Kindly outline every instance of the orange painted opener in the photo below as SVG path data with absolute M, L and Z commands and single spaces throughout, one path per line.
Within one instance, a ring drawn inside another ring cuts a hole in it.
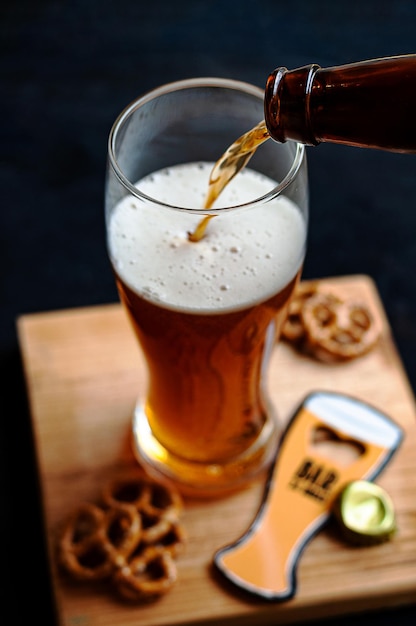
M 307 397 L 292 418 L 283 435 L 274 466 L 271 471 L 261 506 L 253 523 L 245 534 L 234 543 L 220 549 L 214 556 L 214 564 L 225 577 L 240 588 L 266 599 L 278 601 L 292 597 L 296 590 L 296 566 L 304 547 L 329 518 L 333 502 L 342 489 L 353 480 L 374 480 L 385 466 L 402 441 L 403 430 L 387 416 L 371 406 L 344 394 L 329 392 L 314 392 Z

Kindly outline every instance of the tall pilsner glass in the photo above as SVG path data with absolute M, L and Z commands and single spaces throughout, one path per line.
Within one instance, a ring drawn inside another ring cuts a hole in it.
M 137 99 L 121 113 L 110 132 L 106 196 L 106 218 L 108 249 L 119 293 L 147 362 L 148 380 L 146 396 L 138 399 L 133 420 L 133 438 L 136 457 L 150 473 L 172 479 L 182 491 L 198 495 L 213 495 L 242 485 L 270 463 L 276 450 L 280 429 L 265 389 L 268 360 L 286 315 L 288 303 L 301 272 L 306 246 L 308 210 L 308 180 L 304 147 L 293 142 L 279 144 L 269 139 L 259 148 L 246 167 L 227 186 L 209 212 L 203 208 L 212 166 L 232 142 L 263 119 L 264 92 L 256 87 L 233 80 L 202 78 L 167 84 Z M 204 236 L 197 242 L 188 239 L 206 214 L 212 214 Z

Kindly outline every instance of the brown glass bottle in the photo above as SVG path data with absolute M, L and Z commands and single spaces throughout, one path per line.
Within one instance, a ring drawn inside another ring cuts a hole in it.
M 295 140 L 308 145 L 316 145 L 322 142 L 329 142 L 401 152 L 416 152 L 416 54 L 376 59 L 324 69 L 314 64 L 290 71 L 283 67 L 278 68 L 268 77 L 265 93 L 265 121 L 271 137 L 280 142 Z

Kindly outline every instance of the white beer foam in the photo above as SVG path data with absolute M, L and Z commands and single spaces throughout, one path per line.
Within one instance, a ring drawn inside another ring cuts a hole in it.
M 203 216 L 163 209 L 129 195 L 115 207 L 109 226 L 109 251 L 116 273 L 137 293 L 169 308 L 196 313 L 212 313 L 239 309 L 265 300 L 281 290 L 297 273 L 303 261 L 306 237 L 306 225 L 299 208 L 288 199 L 282 196 L 254 209 L 224 213 L 211 219 L 203 238 L 197 243 L 188 241 L 187 233 L 194 230 Z M 213 163 L 190 163 L 171 167 L 152 174 L 137 183 L 138 188 L 148 196 L 172 205 L 199 209 L 203 207 Z M 214 207 L 243 204 L 263 195 L 276 186 L 274 181 L 245 167 L 225 188 Z

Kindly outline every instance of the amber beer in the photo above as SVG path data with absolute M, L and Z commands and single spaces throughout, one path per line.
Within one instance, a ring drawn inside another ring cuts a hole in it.
M 184 482 L 201 483 L 201 488 L 232 482 L 252 469 L 263 466 L 274 452 L 278 432 L 265 391 L 267 361 L 285 316 L 288 302 L 299 276 L 305 252 L 306 228 L 304 215 L 293 202 L 282 195 L 254 208 L 217 215 L 209 222 L 203 238 L 195 244 L 187 236 L 201 219 L 200 214 L 190 216 L 127 195 L 114 210 L 109 225 L 109 249 L 120 297 L 128 312 L 146 359 L 149 375 L 145 404 L 138 409 L 137 441 L 140 455 Z M 213 163 L 188 163 L 157 172 L 140 181 L 137 186 L 144 197 L 157 198 L 158 202 L 183 207 L 201 207 Z M 263 196 L 276 186 L 275 182 L 246 167 L 221 194 L 222 206 L 236 206 Z
M 238 457 L 256 442 L 266 422 L 268 409 L 262 392 L 264 360 L 268 342 L 274 342 L 286 312 L 286 306 L 296 281 L 297 275 L 277 294 L 265 301 L 235 312 L 194 313 L 166 308 L 139 295 L 117 276 L 119 294 L 128 311 L 148 364 L 150 375 L 145 411 L 153 434 L 163 447 L 174 455 L 188 461 L 220 464 Z

